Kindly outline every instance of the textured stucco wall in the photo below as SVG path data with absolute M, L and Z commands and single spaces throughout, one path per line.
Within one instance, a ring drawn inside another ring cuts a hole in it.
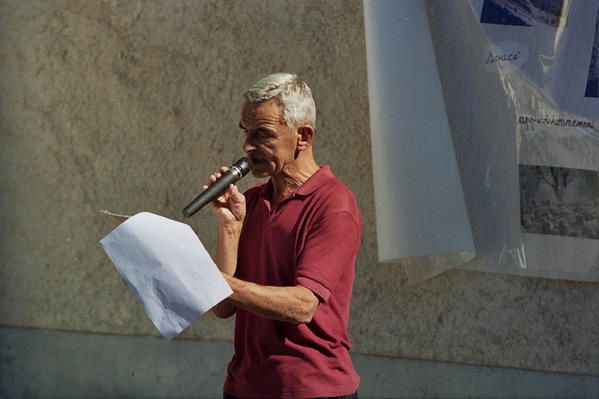
M 228 164 L 241 154 L 241 138 L 237 126 L 241 93 L 247 85 L 267 73 L 284 70 L 297 72 L 311 84 L 319 110 L 316 156 L 321 163 L 328 163 L 356 194 L 364 219 L 364 239 L 358 262 L 350 329 L 355 352 L 599 375 L 599 286 L 592 284 L 457 271 L 409 287 L 399 266 L 377 264 L 376 251 L 362 6 L 361 1 L 238 1 L 92 1 L 4 1 L 0 3 L 0 158 L 3 166 L 0 184 L 0 325 L 126 334 L 157 335 L 155 330 L 97 243 L 113 227 L 96 212 L 103 208 L 130 214 L 145 210 L 179 220 L 181 207 L 196 194 L 207 173 L 217 165 Z M 230 339 L 233 322 L 204 317 L 185 332 L 182 337 L 202 339 Z M 215 245 L 214 222 L 208 209 L 202 211 L 190 222 L 210 251 Z

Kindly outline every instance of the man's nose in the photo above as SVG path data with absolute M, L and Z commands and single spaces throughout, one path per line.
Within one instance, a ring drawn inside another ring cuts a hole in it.
M 254 150 L 256 149 L 256 145 L 252 144 L 249 138 L 246 138 L 246 139 L 242 147 L 244 152 L 249 153 Z

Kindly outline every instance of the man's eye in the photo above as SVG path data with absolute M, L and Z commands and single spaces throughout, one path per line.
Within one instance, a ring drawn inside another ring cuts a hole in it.
M 256 133 L 256 137 L 260 139 L 268 139 L 272 137 L 272 136 L 271 132 L 264 130 L 257 130 Z

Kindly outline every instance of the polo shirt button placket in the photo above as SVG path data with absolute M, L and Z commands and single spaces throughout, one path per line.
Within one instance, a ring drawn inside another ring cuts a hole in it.
M 274 208 L 272 214 L 272 220 L 275 221 L 283 211 L 284 206 L 295 198 L 296 194 L 295 192 L 291 193 L 288 197 L 284 199 L 278 204 Z

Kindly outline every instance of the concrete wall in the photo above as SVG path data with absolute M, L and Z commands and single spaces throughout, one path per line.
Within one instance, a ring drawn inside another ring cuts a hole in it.
M 350 329 L 356 353 L 595 375 L 599 375 L 599 287 L 595 284 L 454 271 L 410 287 L 400 266 L 379 264 L 376 253 L 362 1 L 111 1 L 4 1 L 0 2 L 0 157 L 3 166 L 0 184 L 0 325 L 128 335 L 157 335 L 155 330 L 97 243 L 113 226 L 99 214 L 99 208 L 130 214 L 144 210 L 181 220 L 180 210 L 196 193 L 207 175 L 217 165 L 228 164 L 241 154 L 241 136 L 237 127 L 241 92 L 257 78 L 274 71 L 293 71 L 304 77 L 312 87 L 319 111 L 316 155 L 319 162 L 331 164 L 336 174 L 355 192 L 364 218 L 364 238 L 358 262 Z M 206 316 L 192 325 L 181 337 L 190 339 L 230 340 L 233 323 Z M 209 250 L 215 249 L 214 220 L 206 209 L 190 222 Z

